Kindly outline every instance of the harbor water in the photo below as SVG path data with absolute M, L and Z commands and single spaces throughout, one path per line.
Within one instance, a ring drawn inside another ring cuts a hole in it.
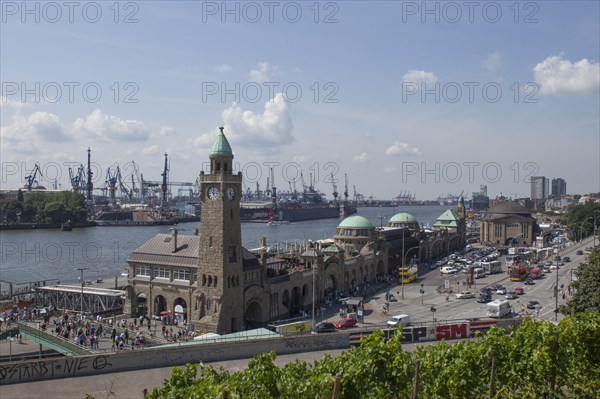
M 80 268 L 84 268 L 84 280 L 113 279 L 120 275 L 127 266 L 126 262 L 133 250 L 155 235 L 161 233 L 169 233 L 171 228 L 176 228 L 180 234 L 192 234 L 193 229 L 200 227 L 197 222 L 168 226 L 102 227 L 76 228 L 69 232 L 52 229 L 46 230 L 17 230 L 0 232 L 0 290 L 5 293 L 9 291 L 8 282 L 12 282 L 14 290 L 34 282 L 45 281 L 49 284 L 58 281 L 64 284 L 79 282 Z M 242 223 L 242 241 L 244 246 L 249 249 L 258 247 L 260 237 L 266 237 L 268 246 L 274 247 L 278 244 L 283 248 L 287 243 L 300 244 L 308 240 L 332 238 L 341 218 L 297 222 L 279 225 L 269 225 L 265 223 Z M 367 218 L 376 226 L 386 225 L 390 217 L 399 212 L 406 212 L 412 215 L 423 225 L 433 225 L 434 221 L 448 208 L 444 206 L 404 206 L 402 207 L 360 207 L 357 214 Z

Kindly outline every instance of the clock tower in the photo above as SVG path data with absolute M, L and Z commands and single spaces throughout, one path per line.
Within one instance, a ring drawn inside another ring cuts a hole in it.
M 242 248 L 240 216 L 240 202 L 242 187 L 242 173 L 233 174 L 233 155 L 232 150 L 223 132 L 224 128 L 220 127 L 220 131 L 212 147 L 210 155 L 210 173 L 200 172 L 200 190 L 201 214 L 197 287 L 193 321 L 202 331 L 225 334 L 241 330 L 244 321 Z

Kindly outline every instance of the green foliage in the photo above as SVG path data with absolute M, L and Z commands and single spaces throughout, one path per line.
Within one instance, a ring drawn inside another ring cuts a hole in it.
M 65 222 L 68 220 L 75 222 L 85 221 L 87 213 L 85 203 L 85 199 L 82 194 L 67 191 L 57 192 L 29 192 L 25 193 L 18 191 L 16 200 L 10 200 L 4 199 L 0 200 L 0 209 L 1 221 L 8 224 L 23 223 L 52 223 L 57 224 Z
M 587 237 L 593 233 L 593 219 L 594 211 L 596 211 L 596 217 L 600 216 L 600 203 L 588 203 L 584 204 L 579 204 L 570 208 L 568 212 L 561 216 L 560 222 L 565 225 L 574 233 L 572 238 L 577 240 L 581 237 Z
M 574 294 L 571 299 L 567 302 L 566 306 L 562 308 L 562 312 L 569 314 L 576 312 L 582 312 L 586 310 L 592 310 L 600 313 L 600 247 L 594 250 L 589 256 L 588 261 L 579 265 L 578 276 L 578 280 L 573 282 Z
M 374 333 L 363 339 L 360 347 L 352 348 L 336 357 L 327 355 L 311 364 L 297 360 L 282 367 L 275 366 L 275 353 L 260 354 L 250 361 L 247 370 L 231 373 L 204 365 L 187 365 L 184 370 L 176 368 L 162 387 L 154 389 L 146 398 L 207 398 L 222 399 L 227 391 L 227 398 L 246 399 L 283 398 L 290 399 L 313 398 L 331 398 L 336 374 L 342 374 L 340 399 L 371 398 L 386 399 L 411 397 L 416 359 L 421 361 L 420 374 L 419 398 L 442 398 L 465 399 L 488 397 L 492 356 L 496 356 L 497 371 L 494 397 L 505 399 L 537 399 L 545 393 L 551 398 L 594 398 L 600 386 L 600 313 L 588 311 L 567 317 L 558 324 L 534 319 L 525 319 L 519 327 L 510 333 L 498 328 L 493 328 L 481 338 L 449 344 L 445 342 L 418 348 L 411 352 L 402 350 L 399 333 L 386 342 L 382 332 Z

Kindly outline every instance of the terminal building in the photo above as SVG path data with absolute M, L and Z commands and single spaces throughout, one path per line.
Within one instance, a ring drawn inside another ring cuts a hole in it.
M 252 252 L 241 246 L 240 200 L 242 193 L 242 175 L 233 171 L 233 153 L 221 127 L 210 153 L 210 172 L 200 174 L 201 221 L 199 230 L 192 235 L 179 235 L 175 229 L 171 234 L 159 234 L 137 248 L 128 259 L 129 276 L 124 313 L 133 316 L 143 314 L 156 316 L 163 315 L 192 324 L 196 330 L 222 334 L 264 326 L 273 321 L 287 319 L 310 311 L 313 305 L 325 304 L 342 295 L 352 295 L 387 275 L 397 276 L 396 271 L 403 261 L 413 260 L 420 263 L 465 244 L 465 218 L 464 205 L 461 201 L 456 212 L 444 213 L 431 231 L 423 231 L 414 217 L 405 213 L 394 215 L 386 226 L 376 227 L 366 218 L 356 215 L 345 218 L 337 227 L 332 239 L 313 242 L 304 247 L 296 246 L 269 251 L 263 238 L 258 249 Z

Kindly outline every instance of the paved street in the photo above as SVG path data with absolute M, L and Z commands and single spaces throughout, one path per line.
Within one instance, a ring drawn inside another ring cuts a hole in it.
M 391 302 L 388 316 L 382 313 L 385 290 L 368 299 L 365 308 L 365 326 L 384 325 L 389 316 L 396 314 L 409 314 L 413 324 L 431 321 L 433 316 L 430 309 L 433 304 L 436 308 L 435 316 L 437 320 L 476 318 L 486 318 L 486 305 L 477 303 L 475 299 L 458 300 L 454 297 L 456 281 L 463 291 L 463 282 L 467 280 L 465 274 L 460 273 L 458 278 L 441 276 L 438 269 L 431 271 L 413 283 L 404 285 L 404 299 L 402 299 L 402 285 L 392 286 L 389 291 L 398 298 L 398 302 Z M 16 398 L 81 398 L 87 393 L 97 393 L 99 397 L 105 397 L 108 389 L 113 390 L 118 398 L 141 398 L 144 387 L 150 389 L 161 385 L 164 379 L 169 378 L 171 367 L 74 378 L 44 381 L 4 386 L 0 387 L 0 395 L 1 399 Z M 554 320 L 554 303 L 553 288 L 556 282 L 556 272 L 547 275 L 532 286 L 526 286 L 521 282 L 511 282 L 506 273 L 506 267 L 502 258 L 504 272 L 476 280 L 476 286 L 471 288 L 474 293 L 484 286 L 499 282 L 510 290 L 519 287 L 525 287 L 525 294 L 510 301 L 515 312 L 534 312 L 525 308 L 528 300 L 537 300 L 542 307 L 539 317 L 548 320 Z M 588 239 L 563 251 L 560 256 L 567 255 L 572 259 L 558 270 L 559 286 L 563 284 L 568 285 L 571 270 L 584 260 L 586 255 L 576 255 L 576 250 L 591 246 L 592 240 Z M 313 352 L 277 357 L 277 364 L 281 365 L 296 359 L 305 360 L 311 362 L 327 353 L 336 356 L 341 350 Z M 14 354 L 37 350 L 37 344 L 26 341 L 22 344 L 4 341 L 0 343 L 0 352 L 3 356 L 10 351 Z M 217 367 L 222 366 L 231 371 L 241 370 L 247 366 L 248 358 L 234 361 L 212 363 Z M 447 302 L 445 294 L 436 294 L 436 288 L 444 284 L 444 279 L 449 279 L 454 291 Z M 339 304 L 333 304 L 325 313 L 325 319 L 335 322 L 340 319 L 338 314 Z M 425 293 L 422 298 L 419 292 L 421 283 L 424 284 Z M 559 304 L 564 303 L 568 297 L 560 298 Z M 494 294 L 494 299 L 505 297 Z M 407 345 L 408 349 L 415 345 Z M 559 320 L 563 317 L 559 314 Z

